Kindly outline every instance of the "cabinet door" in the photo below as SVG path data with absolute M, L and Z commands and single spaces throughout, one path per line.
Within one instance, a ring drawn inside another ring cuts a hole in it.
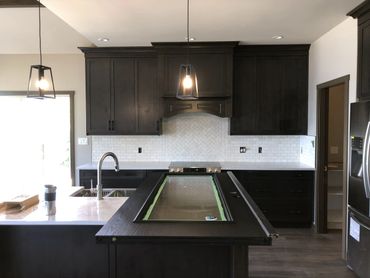
M 257 57 L 256 74 L 257 79 L 256 84 L 256 101 L 255 108 L 256 114 L 255 118 L 256 122 L 256 134 L 265 135 L 263 134 L 271 135 L 280 134 L 280 122 L 281 88 L 281 57 Z
M 160 130 L 160 117 L 159 100 L 157 84 L 157 58 L 137 58 L 136 61 L 135 79 L 136 83 L 137 107 L 137 134 L 159 134 Z
M 234 86 L 233 105 L 234 112 L 230 122 L 230 135 L 286 135 L 307 134 L 308 74 L 308 59 L 306 54 L 290 55 L 288 52 L 275 54 L 271 49 L 269 53 L 256 54 L 243 52 L 235 56 L 234 65 Z
M 111 94 L 110 90 L 111 80 L 111 66 L 110 59 L 106 58 L 95 58 L 86 60 L 86 74 L 87 78 L 86 83 L 87 91 L 86 95 L 87 123 L 87 135 L 97 135 L 109 133 L 110 121 L 110 114 Z
M 370 97 L 370 78 L 369 80 L 370 72 L 370 20 L 368 20 L 358 26 L 358 72 L 357 95 L 360 100 L 369 99 Z
M 306 56 L 294 56 L 290 57 L 285 57 L 282 59 L 281 78 L 281 88 L 280 105 L 281 103 L 280 112 L 280 130 L 279 134 L 298 135 L 307 133 L 307 119 L 308 109 L 307 105 L 308 101 L 308 60 Z
M 112 107 L 113 133 L 116 134 L 135 134 L 137 125 L 136 121 L 137 117 L 135 90 L 135 60 L 132 58 L 115 58 L 113 61 L 113 90 Z
M 257 130 L 256 122 L 256 118 L 259 111 L 257 108 L 257 100 L 256 77 L 256 57 L 249 57 L 241 56 L 234 59 L 234 83 L 233 106 L 233 115 L 230 122 L 230 135 L 240 135 L 255 134 Z
M 190 62 L 194 67 L 197 75 L 199 92 L 199 97 L 223 97 L 232 95 L 232 55 L 223 53 L 193 53 L 190 57 Z M 167 97 L 175 97 L 176 95 L 178 83 L 179 70 L 180 64 L 187 64 L 187 56 L 184 54 L 166 54 L 161 56 L 160 67 L 161 77 L 160 79 L 163 87 L 162 94 Z

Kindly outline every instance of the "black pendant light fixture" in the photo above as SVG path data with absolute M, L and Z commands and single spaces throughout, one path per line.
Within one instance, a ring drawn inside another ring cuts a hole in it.
M 54 83 L 53 79 L 52 70 L 50 67 L 42 65 L 42 58 L 41 35 L 41 4 L 39 0 L 38 7 L 38 16 L 39 48 L 39 55 L 40 63 L 37 65 L 32 65 L 30 69 L 29 80 L 28 84 L 27 97 L 34 98 L 42 99 L 47 98 L 56 98 Z
M 185 100 L 197 99 L 199 96 L 198 92 L 198 88 L 196 72 L 194 66 L 190 62 L 190 45 L 189 22 L 189 0 L 187 0 L 187 38 L 186 36 L 187 44 L 187 64 L 180 64 L 179 75 L 179 79 L 177 92 L 176 96 L 178 99 Z

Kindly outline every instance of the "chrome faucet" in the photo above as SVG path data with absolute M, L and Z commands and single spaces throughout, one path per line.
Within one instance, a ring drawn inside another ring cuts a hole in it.
M 118 172 L 119 170 L 119 164 L 117 156 L 112 152 L 108 152 L 104 154 L 103 154 L 100 159 L 98 164 L 97 173 L 97 198 L 98 200 L 102 200 L 103 198 L 103 194 L 102 175 L 102 166 L 105 159 L 105 158 L 109 157 L 109 156 L 113 158 L 115 162 L 115 171 Z

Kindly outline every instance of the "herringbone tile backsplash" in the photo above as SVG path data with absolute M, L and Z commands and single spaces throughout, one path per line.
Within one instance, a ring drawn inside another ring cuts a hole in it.
M 103 152 L 113 151 L 121 161 L 173 161 L 177 160 L 204 161 L 226 161 L 269 162 L 299 162 L 303 157 L 306 164 L 312 164 L 314 160 L 314 148 L 311 147 L 311 141 L 315 137 L 303 136 L 229 136 L 229 119 L 220 118 L 212 115 L 200 113 L 198 114 L 183 114 L 163 120 L 163 134 L 160 136 L 92 136 L 92 160 L 97 161 Z M 240 147 L 247 147 L 247 153 L 240 153 Z M 138 153 L 138 147 L 142 147 L 142 153 Z M 262 153 L 258 153 L 258 147 L 262 147 Z

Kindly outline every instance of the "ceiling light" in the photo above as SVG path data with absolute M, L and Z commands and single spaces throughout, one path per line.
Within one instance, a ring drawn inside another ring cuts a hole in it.
M 186 38 L 187 42 L 187 60 L 186 64 L 180 64 L 178 87 L 176 97 L 179 99 L 183 100 L 198 99 L 198 89 L 197 78 L 196 73 L 194 67 L 190 63 L 190 44 L 191 38 L 189 34 L 189 21 L 190 23 L 189 16 L 189 0 L 187 0 L 187 34 Z
M 102 37 L 104 38 L 98 38 L 98 41 L 101 42 L 108 42 L 111 40 L 108 38 Z
M 189 41 L 195 41 L 197 39 L 193 37 L 191 37 L 190 36 Z M 187 37 L 185 37 L 186 42 L 187 41 Z
M 276 40 L 280 40 L 284 38 L 285 37 L 281 35 L 278 35 L 271 37 Z

